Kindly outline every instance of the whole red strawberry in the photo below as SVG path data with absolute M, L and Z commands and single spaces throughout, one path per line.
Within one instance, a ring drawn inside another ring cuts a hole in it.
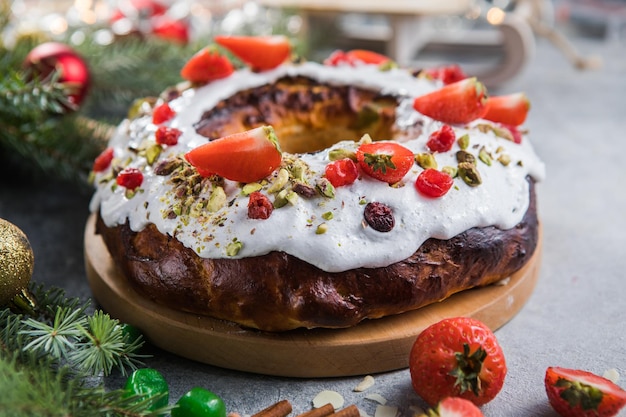
M 550 367 L 546 369 L 545 380 L 545 386 L 547 395 L 551 405 L 562 417 L 608 417 L 615 416 L 626 403 L 626 391 L 607 379 L 586 371 L 554 367 Z
M 450 396 L 464 398 L 479 406 L 492 400 L 501 391 L 507 371 L 503 352 L 493 332 L 483 323 L 475 319 L 463 317 L 456 317 L 442 320 L 426 328 L 417 338 L 410 353 L 409 364 L 411 378 L 414 390 L 431 406 Z

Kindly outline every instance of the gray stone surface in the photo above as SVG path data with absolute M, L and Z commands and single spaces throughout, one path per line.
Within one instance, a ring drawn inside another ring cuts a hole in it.
M 535 147 L 547 165 L 547 180 L 539 185 L 539 209 L 544 231 L 543 260 L 539 282 L 529 301 L 517 316 L 496 332 L 507 358 L 509 371 L 504 388 L 497 398 L 482 408 L 486 416 L 556 416 L 548 404 L 543 386 L 545 368 L 552 365 L 584 369 L 600 374 L 613 367 L 622 375 L 621 386 L 626 387 L 626 159 L 626 44 L 610 44 L 600 40 L 576 38 L 574 43 L 584 54 L 598 54 L 604 58 L 604 67 L 598 71 L 579 72 L 551 45 L 539 38 L 535 57 L 521 75 L 492 93 L 526 91 L 532 102 L 532 110 L 527 124 Z M 83 233 L 90 196 L 70 185 L 48 180 L 33 180 L 17 177 L 5 169 L 0 180 L 0 216 L 14 223 L 27 234 L 34 249 L 36 262 L 34 280 L 64 287 L 70 296 L 90 297 L 83 264 Z M 373 416 L 376 404 L 364 399 L 364 394 L 351 392 L 361 377 L 308 380 L 262 376 L 227 370 L 193 362 L 154 348 L 147 348 L 152 355 L 145 364 L 162 372 L 170 383 L 172 403 L 193 386 L 204 386 L 224 398 L 229 411 L 251 414 L 280 399 L 290 399 L 297 413 L 310 409 L 313 397 L 324 388 L 344 394 L 347 404 L 354 403 Z M 376 392 L 388 399 L 388 404 L 398 406 L 403 417 L 412 416 L 409 406 L 422 404 L 411 388 L 408 369 L 376 375 L 376 385 L 368 392 Z M 117 376 L 106 380 L 110 388 L 120 388 L 125 378 Z

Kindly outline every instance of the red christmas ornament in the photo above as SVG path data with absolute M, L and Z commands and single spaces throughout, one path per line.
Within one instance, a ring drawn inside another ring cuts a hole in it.
M 90 84 L 90 74 L 88 66 L 82 57 L 66 44 L 55 42 L 48 42 L 39 45 L 29 52 L 24 61 L 23 66 L 26 69 L 32 71 L 32 75 L 44 79 L 51 75 L 55 70 L 59 75 L 58 81 L 64 84 L 69 88 L 68 101 L 75 107 L 80 106 L 87 94 Z

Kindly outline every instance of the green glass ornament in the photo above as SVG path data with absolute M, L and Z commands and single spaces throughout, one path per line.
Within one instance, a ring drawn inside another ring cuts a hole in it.
M 154 402 L 150 408 L 150 410 L 155 410 L 167 406 L 169 401 L 169 388 L 167 382 L 160 372 L 151 368 L 143 368 L 134 371 L 129 377 L 126 382 L 124 389 L 129 396 L 134 395 L 141 395 L 144 399 L 159 395 L 160 397 Z
M 194 387 L 179 399 L 171 413 L 171 417 L 226 417 L 226 408 L 222 399 L 212 392 L 200 387 Z

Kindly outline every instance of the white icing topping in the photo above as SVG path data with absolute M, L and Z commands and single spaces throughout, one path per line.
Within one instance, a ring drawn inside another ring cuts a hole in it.
M 215 213 L 204 212 L 199 218 L 186 216 L 171 219 L 166 216 L 176 201 L 168 177 L 155 175 L 153 169 L 135 149 L 146 143 L 153 143 L 156 129 L 148 115 L 121 124 L 110 142 L 117 162 L 131 160 L 128 165 L 143 170 L 144 181 L 134 196 L 128 198 L 123 187 L 116 187 L 109 170 L 96 175 L 97 189 L 90 206 L 92 211 L 99 210 L 107 227 L 129 221 L 131 229 L 138 231 L 150 223 L 155 224 L 159 231 L 173 236 L 205 258 L 240 258 L 266 254 L 272 251 L 284 251 L 326 271 L 335 272 L 361 267 L 382 267 L 410 257 L 430 237 L 447 239 L 473 227 L 495 226 L 506 230 L 520 222 L 529 204 L 528 175 L 539 181 L 544 177 L 544 166 L 525 137 L 520 145 L 504 139 L 489 131 L 481 132 L 475 126 L 489 122 L 477 121 L 466 127 L 454 126 L 457 138 L 467 133 L 475 155 L 481 147 L 494 154 L 507 153 L 512 161 L 507 167 L 495 161 L 490 166 L 476 162 L 483 182 L 480 186 L 470 187 L 457 177 L 454 186 L 445 196 L 435 199 L 421 196 L 413 185 L 422 169 L 416 163 L 396 188 L 363 175 L 352 185 L 335 188 L 335 198 L 299 198 L 296 203 L 275 209 L 268 220 L 248 219 L 248 197 L 243 195 L 239 184 L 225 180 L 226 201 L 233 202 Z M 331 85 L 354 85 L 400 97 L 396 125 L 400 128 L 410 127 L 418 121 L 424 122 L 421 135 L 402 144 L 417 154 L 427 152 L 426 143 L 430 134 L 443 125 L 417 113 L 412 107 L 413 98 L 437 88 L 436 84 L 415 77 L 401 69 L 382 72 L 374 66 L 353 67 L 333 67 L 307 63 L 299 65 L 284 65 L 275 70 L 259 73 L 241 70 L 229 77 L 196 89 L 187 90 L 169 104 L 178 114 L 167 124 L 183 131 L 176 146 L 164 146 L 159 160 L 181 155 L 207 141 L 193 127 L 204 112 L 239 91 L 273 82 L 286 75 L 303 75 Z M 393 210 L 396 225 L 389 233 L 376 232 L 363 221 L 364 202 L 381 201 Z M 328 149 L 315 154 L 299 155 L 315 178 L 321 177 L 329 160 Z M 451 151 L 435 155 L 439 167 L 457 165 L 455 154 L 460 148 L 455 144 Z M 237 255 L 229 256 L 226 249 L 234 240 L 242 244 Z M 357 149 L 355 142 L 342 142 L 330 148 Z M 326 223 L 327 231 L 322 234 L 315 233 L 320 223 Z M 333 218 L 327 221 L 323 214 L 331 212 Z M 262 191 L 266 194 L 270 182 Z

